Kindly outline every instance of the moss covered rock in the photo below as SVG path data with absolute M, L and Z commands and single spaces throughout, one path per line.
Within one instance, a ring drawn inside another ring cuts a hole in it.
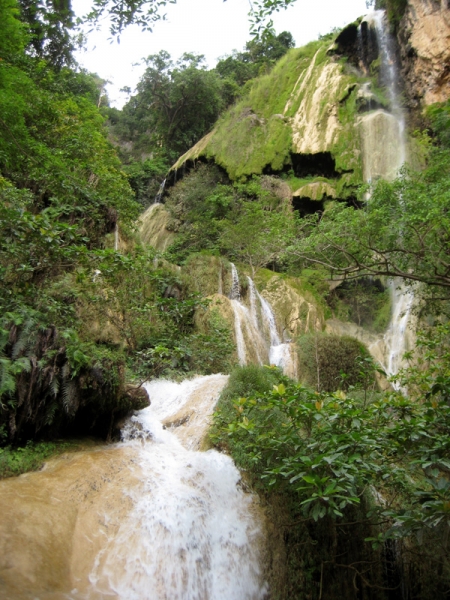
M 162 204 L 152 204 L 141 216 L 138 224 L 140 238 L 143 244 L 151 246 L 158 250 L 163 251 L 172 244 L 176 236 L 175 232 L 168 229 L 171 218 L 169 213 Z
M 345 63 L 330 51 L 330 40 L 323 40 L 289 52 L 276 64 L 271 72 L 253 81 L 249 86 L 249 91 L 221 117 L 213 130 L 177 161 L 173 168 L 178 169 L 185 163 L 202 157 L 213 161 L 224 168 L 232 181 L 265 172 L 279 172 L 296 166 L 296 155 L 314 157 L 327 153 L 333 165 L 332 176 L 338 181 L 343 180 L 340 185 L 342 189 L 362 182 L 362 170 L 355 116 L 357 111 L 357 77 L 345 69 Z M 324 174 L 314 171 L 313 159 L 311 175 Z

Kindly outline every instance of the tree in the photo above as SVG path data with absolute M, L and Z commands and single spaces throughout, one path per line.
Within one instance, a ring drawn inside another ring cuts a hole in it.
M 55 1 L 19 0 L 22 19 L 28 29 L 28 49 L 31 54 L 45 59 L 55 67 L 60 68 L 64 65 L 69 65 L 73 63 L 72 51 L 75 49 L 71 32 L 75 24 L 70 0 L 61 0 Z
M 302 238 L 288 250 L 301 262 L 323 265 L 337 276 L 352 279 L 367 275 L 381 275 L 400 278 L 409 283 L 419 282 L 425 283 L 430 291 L 441 290 L 445 297 L 449 298 L 450 282 L 450 156 L 447 149 L 434 149 L 431 154 L 428 167 L 422 172 L 406 170 L 392 184 L 381 180 L 377 183 L 370 198 L 361 210 L 336 203 L 321 216 L 315 215 L 303 221 Z
M 122 137 L 127 137 L 138 145 L 144 144 L 149 148 L 162 148 L 165 154 L 174 159 L 188 149 L 210 130 L 217 118 L 223 105 L 221 93 L 221 82 L 216 73 L 205 68 L 203 56 L 185 53 L 175 64 L 167 52 L 161 51 L 156 55 L 151 55 L 145 60 L 147 68 L 137 87 L 138 93 L 130 99 L 123 109 L 123 116 L 116 130 Z
M 290 48 L 294 47 L 295 43 L 291 33 L 285 31 L 276 36 L 274 29 L 268 29 L 261 38 L 252 40 L 246 43 L 244 52 L 234 52 L 229 56 L 222 59 L 216 64 L 216 70 L 224 80 L 230 80 L 241 86 L 251 79 L 257 76 L 261 71 L 270 67 L 286 53 Z M 236 96 L 239 92 L 238 86 L 236 90 Z
M 292 214 L 277 210 L 268 210 L 262 201 L 247 201 L 242 205 L 236 218 L 226 221 L 219 242 L 221 249 L 232 259 L 248 263 L 252 270 L 252 274 L 254 278 L 256 270 L 278 260 L 283 253 L 287 245 L 292 239 L 294 228 L 294 219 Z

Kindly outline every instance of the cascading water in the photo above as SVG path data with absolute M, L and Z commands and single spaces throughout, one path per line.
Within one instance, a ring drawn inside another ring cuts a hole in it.
M 264 538 L 260 523 L 264 520 L 252 495 L 243 492 L 239 486 L 240 476 L 230 457 L 215 451 L 199 452 L 198 448 L 209 424 L 209 417 L 227 377 L 220 374 L 192 379 L 181 383 L 155 381 L 146 385 L 153 404 L 135 415 L 123 429 L 124 443 L 78 454 L 50 462 L 46 470 L 0 483 L 0 504 L 3 510 L 0 525 L 0 598 L 22 600 L 100 600 L 108 597 L 126 600 L 260 600 L 266 597 L 267 587 L 262 573 L 261 560 Z
M 154 202 L 154 204 L 160 204 L 161 202 L 162 197 L 164 193 L 166 183 L 166 179 L 164 179 L 162 183 L 160 185 L 158 192 L 155 197 Z
M 259 294 L 254 285 L 253 281 L 249 277 L 249 284 L 259 301 L 264 319 L 268 325 L 270 337 L 269 358 L 270 364 L 280 367 L 285 373 L 292 377 L 296 377 L 296 364 L 294 355 L 295 351 L 291 343 L 283 343 L 279 337 L 274 313 L 268 301 Z
M 234 315 L 235 334 L 238 357 L 240 364 L 245 365 L 248 361 L 260 364 L 270 364 L 281 367 L 285 373 L 292 377 L 296 377 L 296 369 L 295 350 L 290 342 L 282 342 L 278 333 L 275 317 L 272 308 L 267 300 L 260 295 L 252 279 L 247 276 L 249 307 L 241 300 L 239 276 L 235 265 L 231 262 L 232 274 L 232 282 L 230 300 Z
M 380 178 L 391 180 L 396 176 L 406 159 L 405 118 L 399 99 L 398 82 L 398 75 L 392 40 L 386 28 L 386 16 L 384 11 L 373 11 L 364 19 L 375 32 L 379 51 L 381 83 L 385 86 L 388 96 L 390 111 L 378 110 L 366 114 L 361 120 L 363 159 L 364 157 L 364 177 L 369 184 Z M 402 366 L 402 357 L 407 348 L 407 330 L 410 326 L 411 314 L 414 298 L 412 292 L 405 290 L 399 281 L 393 280 L 390 285 L 392 302 L 392 315 L 384 340 L 386 349 L 384 367 L 388 375 L 395 375 Z
M 239 276 L 235 265 L 231 262 L 232 272 L 232 284 L 230 297 L 230 301 L 234 314 L 235 334 L 238 357 L 240 365 L 245 365 L 249 359 L 260 364 L 264 364 L 263 355 L 265 347 L 265 343 L 257 324 L 256 320 L 247 307 L 241 300 Z M 244 334 L 246 335 L 248 343 L 245 340 Z

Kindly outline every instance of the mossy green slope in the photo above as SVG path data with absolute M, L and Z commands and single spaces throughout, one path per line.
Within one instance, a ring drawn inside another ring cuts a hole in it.
M 345 59 L 339 59 L 331 50 L 330 39 L 310 43 L 302 48 L 291 50 L 278 62 L 270 73 L 253 81 L 248 91 L 239 102 L 222 115 L 213 131 L 178 160 L 173 168 L 179 168 L 184 162 L 202 157 L 213 160 L 225 169 L 232 180 L 240 179 L 269 170 L 279 172 L 291 163 L 291 153 L 308 155 L 329 152 L 335 161 L 337 174 L 334 186 L 338 195 L 347 187 L 361 182 L 362 176 L 358 136 L 356 126 L 356 76 L 346 73 Z

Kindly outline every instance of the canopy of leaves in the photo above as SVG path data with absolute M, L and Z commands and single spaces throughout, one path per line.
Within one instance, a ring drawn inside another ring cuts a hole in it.
M 242 86 L 248 81 L 265 72 L 291 48 L 293 48 L 295 43 L 291 33 L 285 31 L 276 36 L 274 29 L 271 29 L 266 31 L 261 38 L 254 39 L 246 43 L 245 49 L 241 52 L 235 51 L 229 56 L 223 58 L 216 64 L 216 70 L 227 85 L 223 91 L 229 95 L 225 98 L 227 106 L 233 101 L 242 94 Z
M 72 53 L 75 47 L 72 32 L 74 25 L 74 14 L 71 8 L 71 0 L 61 0 L 57 2 L 50 0 L 19 0 L 22 20 L 27 29 L 28 37 L 27 49 L 31 55 L 44 59 L 57 68 L 74 63 Z
M 162 152 L 172 161 L 185 152 L 210 130 L 223 107 L 223 102 L 221 92 L 222 86 L 219 76 L 213 71 L 208 71 L 204 64 L 204 57 L 192 54 L 184 54 L 175 64 L 167 52 L 161 50 L 159 54 L 150 56 L 145 61 L 147 67 L 137 87 L 137 94 L 128 101 L 113 128 L 113 132 L 120 140 L 133 142 L 133 152 L 149 153 Z

